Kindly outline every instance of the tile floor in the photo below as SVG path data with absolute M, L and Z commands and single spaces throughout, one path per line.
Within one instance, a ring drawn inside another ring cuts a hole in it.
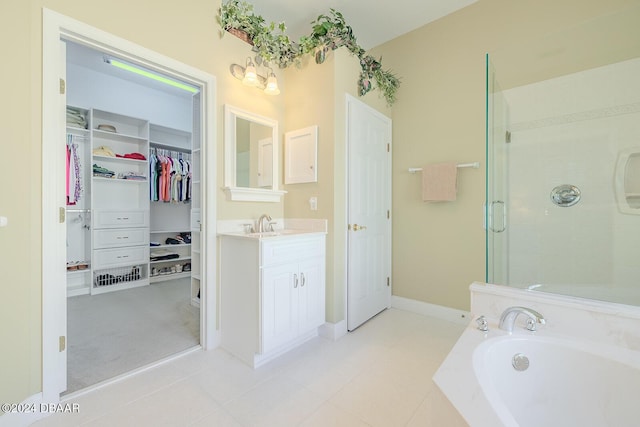
M 253 370 L 222 350 L 196 351 L 157 367 L 91 392 L 71 398 L 65 403 L 78 403 L 79 413 L 54 415 L 34 423 L 38 427 L 69 426 L 181 426 L 320 426 L 324 427 L 381 426 L 457 427 L 467 425 L 432 381 L 432 376 L 463 330 L 464 326 L 434 318 L 390 308 L 355 331 L 334 342 L 323 338 L 316 338 L 261 368 Z

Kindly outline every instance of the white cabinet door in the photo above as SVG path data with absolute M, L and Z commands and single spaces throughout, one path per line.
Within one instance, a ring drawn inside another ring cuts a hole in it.
M 262 312 L 261 319 L 262 325 L 261 353 L 267 352 L 294 339 L 300 335 L 308 332 L 323 324 L 325 320 L 325 273 L 324 258 L 314 258 L 295 264 L 288 264 L 264 268 L 262 274 Z
M 261 325 L 260 353 L 265 353 L 295 338 L 297 334 L 298 305 L 296 301 L 299 282 L 297 264 L 287 264 L 278 266 L 263 268 L 262 273 L 262 312 L 260 317 Z
M 306 128 L 288 132 L 285 135 L 285 157 L 284 178 L 285 184 L 293 184 L 300 183 L 317 182 L 317 154 L 318 126 L 314 125 Z
M 325 267 L 324 258 L 314 258 L 300 262 L 299 269 L 300 283 L 298 287 L 298 321 L 299 335 L 317 328 L 325 322 Z

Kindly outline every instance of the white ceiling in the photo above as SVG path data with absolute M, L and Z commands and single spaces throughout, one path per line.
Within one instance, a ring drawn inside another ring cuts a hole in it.
M 298 40 L 300 36 L 309 34 L 311 30 L 311 23 L 321 14 L 329 15 L 331 7 L 342 13 L 347 24 L 351 26 L 359 44 L 365 49 L 369 49 L 429 23 L 473 3 L 478 0 L 394 0 L 390 1 L 350 0 L 248 0 L 254 7 L 254 12 L 264 17 L 267 22 L 284 22 L 287 27 L 287 34 L 294 40 Z

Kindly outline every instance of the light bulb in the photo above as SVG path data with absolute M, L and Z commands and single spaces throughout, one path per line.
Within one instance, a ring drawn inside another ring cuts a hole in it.
M 244 85 L 251 86 L 256 86 L 258 85 L 258 81 L 257 72 L 255 67 L 253 63 L 249 60 L 246 67 L 244 77 L 242 81 Z
M 275 75 L 273 72 L 269 74 L 264 92 L 267 94 L 272 95 L 277 95 L 281 92 L 280 91 L 278 87 L 277 80 Z

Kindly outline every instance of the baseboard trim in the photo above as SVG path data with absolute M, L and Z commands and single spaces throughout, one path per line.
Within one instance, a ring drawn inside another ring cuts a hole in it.
M 429 303 L 397 296 L 392 296 L 391 301 L 391 306 L 394 308 L 428 316 L 436 317 L 448 321 L 460 324 L 468 324 L 470 317 L 470 312 L 459 310 L 444 306 Z
M 323 337 L 331 340 L 335 341 L 347 334 L 347 325 L 345 320 L 342 320 L 336 323 L 332 323 L 326 322 L 318 328 L 318 334 Z

